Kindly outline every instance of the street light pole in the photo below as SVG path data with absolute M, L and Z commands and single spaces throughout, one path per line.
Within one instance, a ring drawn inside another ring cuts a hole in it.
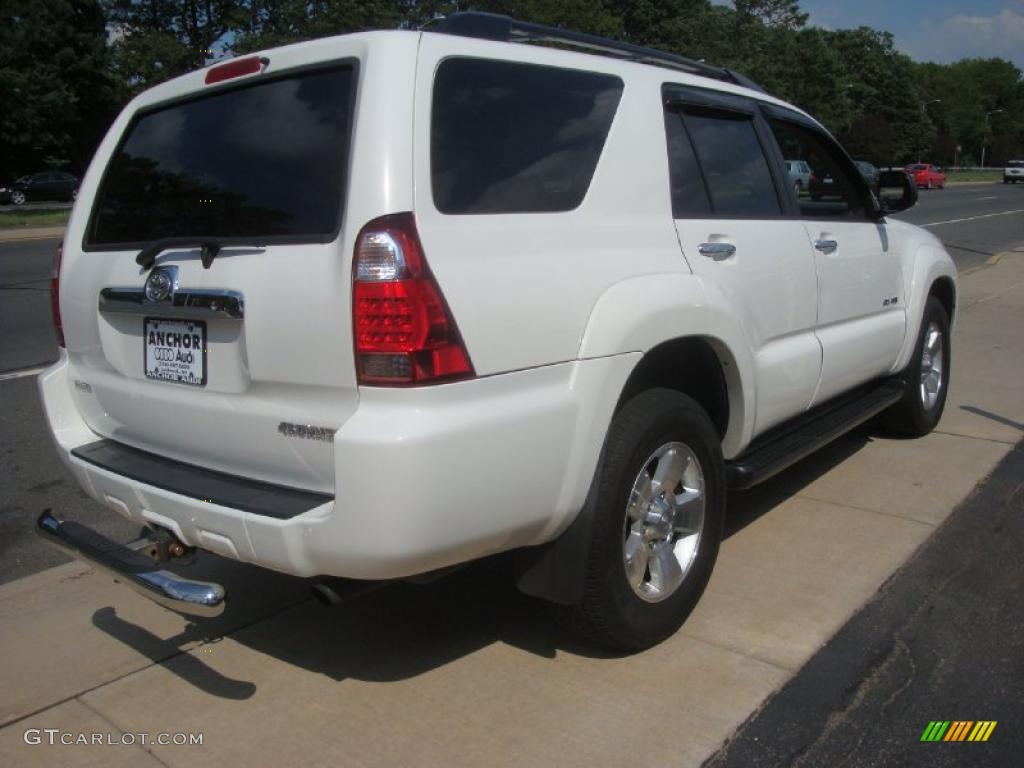
M 986 140 L 989 126 L 989 119 L 990 115 L 1003 112 L 1003 109 L 996 109 L 986 113 L 985 118 L 985 129 L 983 137 L 983 141 L 981 159 L 981 168 L 984 169 L 985 165 Z

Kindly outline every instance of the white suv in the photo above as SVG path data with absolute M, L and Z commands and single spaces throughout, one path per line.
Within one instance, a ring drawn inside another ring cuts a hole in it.
M 1004 168 L 1003 177 L 1003 184 L 1016 183 L 1019 181 L 1024 181 L 1024 160 L 1008 160 Z
M 904 173 L 886 174 L 879 204 L 848 156 L 812 118 L 729 71 L 654 51 L 482 14 L 459 14 L 430 31 L 373 32 L 318 40 L 228 61 L 160 85 L 135 98 L 115 122 L 85 176 L 66 234 L 53 301 L 65 343 L 58 362 L 39 379 L 45 410 L 61 455 L 90 496 L 153 533 L 128 547 L 115 544 L 74 523 L 44 514 L 37 527 L 48 538 L 178 611 L 208 616 L 223 609 L 224 590 L 161 569 L 196 548 L 313 580 L 329 593 L 331 577 L 380 580 L 415 576 L 512 549 L 520 588 L 563 606 L 575 625 L 610 645 L 640 649 L 671 635 L 696 603 L 711 572 L 722 534 L 727 487 L 750 487 L 881 411 L 890 428 L 920 436 L 934 427 L 945 403 L 957 287 L 955 266 L 933 235 L 884 215 L 912 204 L 917 192 Z M 831 180 L 815 201 L 795 195 L 784 160 L 803 160 Z

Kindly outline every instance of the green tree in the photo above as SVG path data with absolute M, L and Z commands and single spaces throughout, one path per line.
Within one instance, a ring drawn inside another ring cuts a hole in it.
M 111 35 L 114 75 L 125 89 L 125 97 L 165 80 L 202 66 L 212 53 L 214 43 L 241 23 L 242 13 L 253 0 L 101 0 Z
M 110 77 L 103 16 L 98 3 L 92 0 L 3 0 L 0 4 L 0 136 L 0 173 L 3 179 L 45 167 L 64 168 L 80 173 L 115 111 L 114 91 Z

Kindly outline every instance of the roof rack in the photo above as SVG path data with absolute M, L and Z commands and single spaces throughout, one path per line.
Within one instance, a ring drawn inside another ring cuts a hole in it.
M 763 88 L 745 76 L 725 68 L 658 50 L 601 37 L 517 20 L 505 15 L 480 12 L 458 12 L 432 22 L 431 31 L 452 35 L 505 42 L 528 43 L 550 43 L 579 49 L 592 53 L 668 68 L 732 83 L 763 92 Z

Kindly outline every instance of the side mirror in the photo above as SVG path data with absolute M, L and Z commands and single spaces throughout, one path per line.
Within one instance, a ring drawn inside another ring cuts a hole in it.
M 883 215 L 894 213 L 908 209 L 915 205 L 918 199 L 918 192 L 916 184 L 911 176 L 906 171 L 881 171 L 878 182 L 881 211 Z

